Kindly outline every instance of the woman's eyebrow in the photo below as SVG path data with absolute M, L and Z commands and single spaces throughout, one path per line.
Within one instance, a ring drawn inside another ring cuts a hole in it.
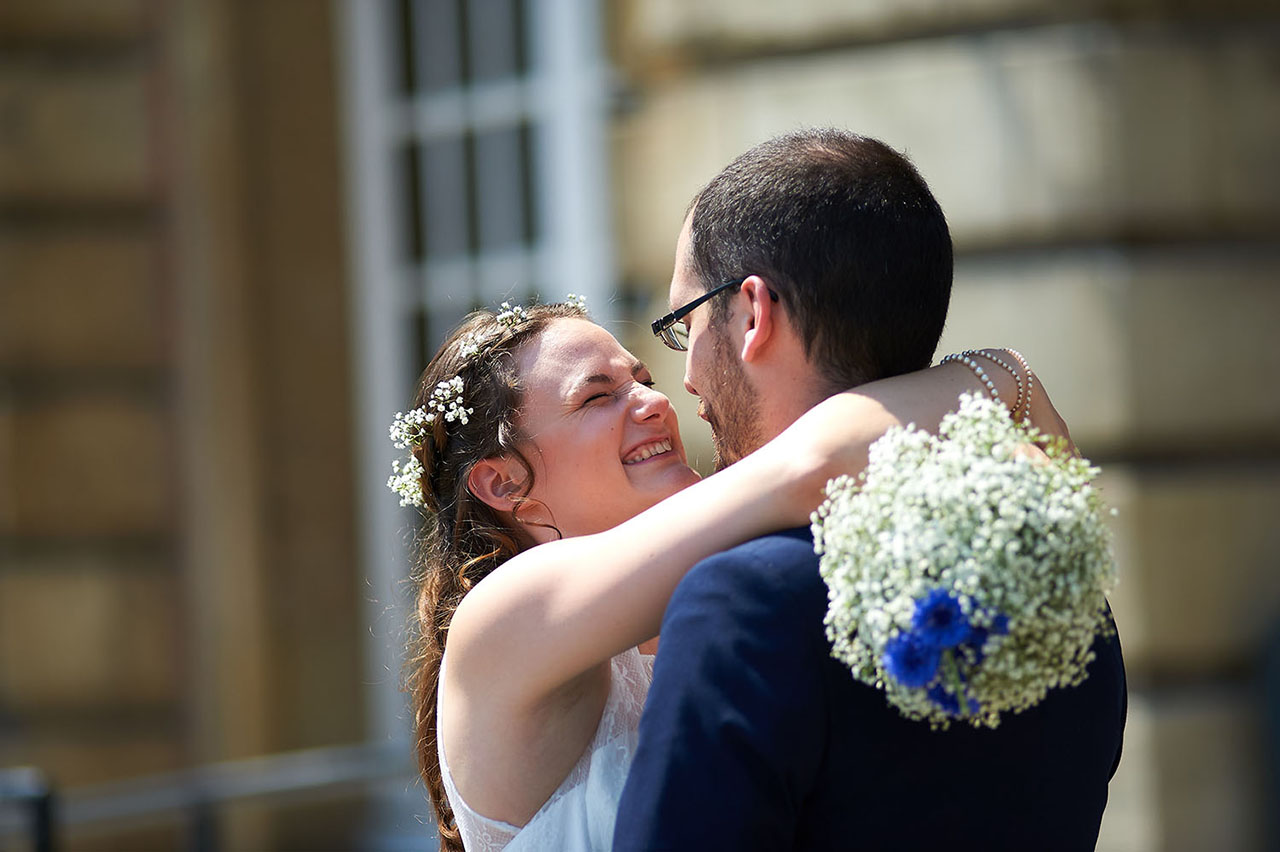
M 571 395 L 581 391 L 588 386 L 600 384 L 612 384 L 615 380 L 613 376 L 605 373 L 595 373 L 575 382 L 571 391 Z M 643 372 L 647 371 L 647 367 L 642 361 L 636 360 L 630 366 L 630 373 L 633 378 Z
M 613 383 L 613 377 L 604 373 L 596 373 L 581 379 L 573 384 L 569 394 L 570 397 L 577 395 L 592 385 L 609 384 Z

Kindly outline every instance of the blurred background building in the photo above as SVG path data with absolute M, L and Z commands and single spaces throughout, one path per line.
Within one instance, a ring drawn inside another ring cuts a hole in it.
M 1019 347 L 1042 376 L 1085 454 L 1104 465 L 1123 576 L 1115 605 L 1130 676 L 1130 721 L 1099 848 L 1113 851 L 1280 849 L 1280 283 L 1280 8 L 1262 0 L 345 0 L 3 0 L 0 4 L 0 767 L 37 766 L 55 789 L 54 824 L 63 849 L 429 849 L 428 805 L 409 763 L 408 720 L 396 686 L 410 523 L 384 485 L 392 452 L 385 430 L 443 331 L 474 306 L 575 292 L 646 361 L 681 408 L 691 451 L 707 462 L 710 442 L 681 388 L 682 360 L 654 345 L 646 321 L 663 312 L 676 237 L 690 196 L 736 154 L 777 132 L 833 124 L 882 138 L 912 156 L 949 215 L 958 256 L 952 314 L 940 353 L 983 344 Z M 0 848 L 29 846 L 25 810 L 0 804 Z

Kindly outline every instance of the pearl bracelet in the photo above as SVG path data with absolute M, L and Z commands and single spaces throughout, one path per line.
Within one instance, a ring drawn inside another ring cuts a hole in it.
M 979 356 L 994 362 L 1005 369 L 1015 380 L 1017 387 L 1017 400 L 1010 409 L 1016 420 L 1019 415 L 1019 411 L 1024 409 L 1024 384 L 1021 376 L 1008 362 L 998 356 L 975 350 L 965 350 L 961 354 L 971 356 Z M 1022 419 L 1030 419 L 1030 399 L 1029 394 L 1026 398 L 1025 410 L 1022 415 Z M 1014 350 L 1006 350 L 1012 354 Z
M 1019 351 L 1011 349 L 1007 349 L 1024 370 L 1026 376 L 1027 388 L 1027 392 L 1025 408 L 1025 419 L 1029 420 L 1031 412 L 1031 402 L 1034 383 L 1034 377 L 1028 363 L 1024 357 Z
M 988 377 L 984 369 L 969 355 L 961 353 L 952 353 L 941 359 L 940 364 L 945 364 L 952 361 L 957 361 L 970 368 L 981 382 L 985 385 L 994 401 L 1000 401 L 999 394 L 994 382 Z

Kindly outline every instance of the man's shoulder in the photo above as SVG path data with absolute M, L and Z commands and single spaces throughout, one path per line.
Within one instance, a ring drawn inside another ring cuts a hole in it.
M 732 561 L 740 559 L 755 560 L 816 560 L 812 531 L 809 526 L 788 529 L 764 535 L 748 541 L 710 557 L 706 561 L 721 559 Z
M 714 601 L 733 607 L 749 600 L 769 599 L 777 607 L 810 604 L 819 599 L 825 604 L 825 586 L 818 571 L 818 558 L 814 551 L 812 535 L 808 528 L 796 528 L 759 537 L 705 559 L 694 566 L 678 587 L 672 600 L 674 606 L 691 601 L 707 602 Z

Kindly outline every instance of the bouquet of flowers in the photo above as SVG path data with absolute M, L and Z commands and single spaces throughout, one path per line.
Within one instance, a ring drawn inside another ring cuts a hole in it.
M 878 688 L 904 716 L 944 728 L 955 719 L 996 728 L 1004 712 L 1019 712 L 1039 702 L 1051 688 L 1077 685 L 1085 679 L 1095 636 L 1113 630 L 1105 598 L 1116 580 L 1102 502 L 1091 483 L 1098 470 L 1057 442 L 1012 421 L 1006 408 L 982 397 L 964 396 L 958 412 L 943 418 L 938 438 L 910 427 L 893 429 L 871 447 L 869 465 L 858 481 L 845 476 L 828 483 L 827 499 L 813 515 L 814 540 L 830 597 L 825 627 L 836 658 L 849 666 L 855 679 Z M 1026 451 L 1030 442 L 1043 446 L 1048 462 Z

